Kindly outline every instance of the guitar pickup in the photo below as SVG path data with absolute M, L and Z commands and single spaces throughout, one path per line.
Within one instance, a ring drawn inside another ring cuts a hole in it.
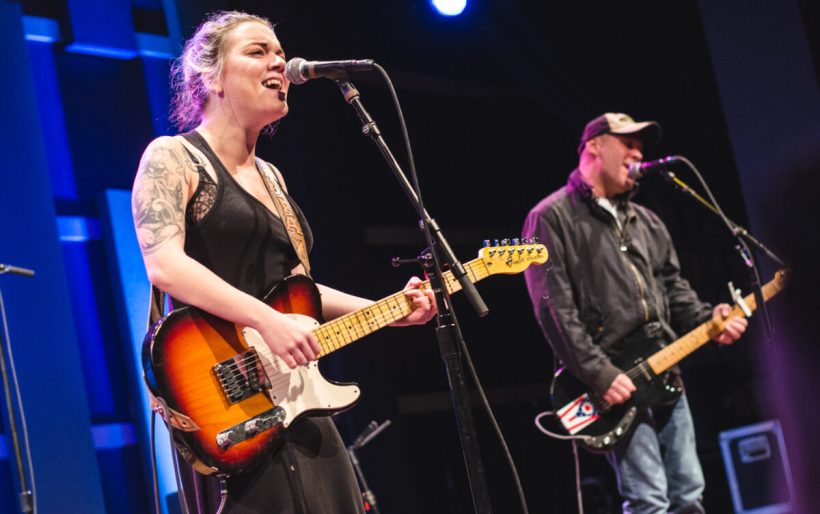
M 216 443 L 222 450 L 226 450 L 235 445 L 251 438 L 260 433 L 284 422 L 286 415 L 285 410 L 281 407 L 275 407 L 218 433 L 216 437 Z
M 252 349 L 242 354 L 238 354 L 232 358 L 214 365 L 213 370 L 229 404 L 234 404 L 239 402 L 271 387 L 268 379 L 256 351 Z

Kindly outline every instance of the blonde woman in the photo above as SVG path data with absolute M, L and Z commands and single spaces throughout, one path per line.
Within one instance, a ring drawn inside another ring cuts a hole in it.
M 309 328 L 270 308 L 258 299 L 285 276 L 305 272 L 260 172 L 255 150 L 259 135 L 287 114 L 288 82 L 284 75 L 285 54 L 269 20 L 241 12 L 219 12 L 209 16 L 188 42 L 172 71 L 175 93 L 172 116 L 184 134 L 173 137 L 160 137 L 149 144 L 142 158 L 133 189 L 133 217 L 150 282 L 171 296 L 177 304 L 190 305 L 234 323 L 256 329 L 272 352 L 293 368 L 316 358 L 321 348 Z M 284 438 L 284 444 L 256 469 L 229 479 L 226 513 L 363 513 L 362 501 L 352 469 L 337 430 L 329 417 L 306 417 L 293 423 Z M 323 317 L 329 320 L 369 305 L 373 302 L 320 285 Z M 393 325 L 425 324 L 435 313 L 431 293 L 419 290 L 420 279 L 413 277 L 404 289 L 413 302 L 413 312 Z M 312 243 L 311 231 L 299 207 L 286 196 L 297 218 L 308 249 Z M 186 487 L 189 496 L 195 496 L 193 487 Z M 281 174 L 276 175 L 285 190 Z

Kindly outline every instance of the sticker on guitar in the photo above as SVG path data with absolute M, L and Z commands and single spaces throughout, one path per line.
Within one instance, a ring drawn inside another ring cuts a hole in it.
M 572 435 L 582 430 L 597 420 L 601 415 L 587 392 L 580 396 L 557 411 L 558 416 L 565 429 Z

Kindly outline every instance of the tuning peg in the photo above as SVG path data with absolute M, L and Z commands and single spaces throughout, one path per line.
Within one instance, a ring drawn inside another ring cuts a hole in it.
M 483 239 L 483 247 L 485 248 L 490 246 L 490 241 L 489 239 L 485 239 L 484 241 Z
M 539 242 L 540 238 L 537 236 L 533 236 L 531 239 L 531 243 L 534 244 L 540 243 Z
M 505 238 L 501 240 L 501 245 L 504 246 L 509 246 L 510 240 Z
M 520 245 L 520 239 L 518 238 L 513 238 L 512 241 L 512 245 L 516 246 Z
M 498 239 L 494 239 L 493 242 L 493 246 L 497 246 L 496 247 L 500 245 L 499 241 Z

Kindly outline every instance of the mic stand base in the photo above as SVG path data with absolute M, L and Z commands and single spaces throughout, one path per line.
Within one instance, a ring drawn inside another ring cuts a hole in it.
M 362 496 L 367 505 L 370 507 L 367 511 L 373 514 L 380 514 L 375 495 L 369 487 L 362 470 L 355 450 L 354 445 L 349 445 L 347 450 L 351 463 L 358 478 L 362 489 Z

